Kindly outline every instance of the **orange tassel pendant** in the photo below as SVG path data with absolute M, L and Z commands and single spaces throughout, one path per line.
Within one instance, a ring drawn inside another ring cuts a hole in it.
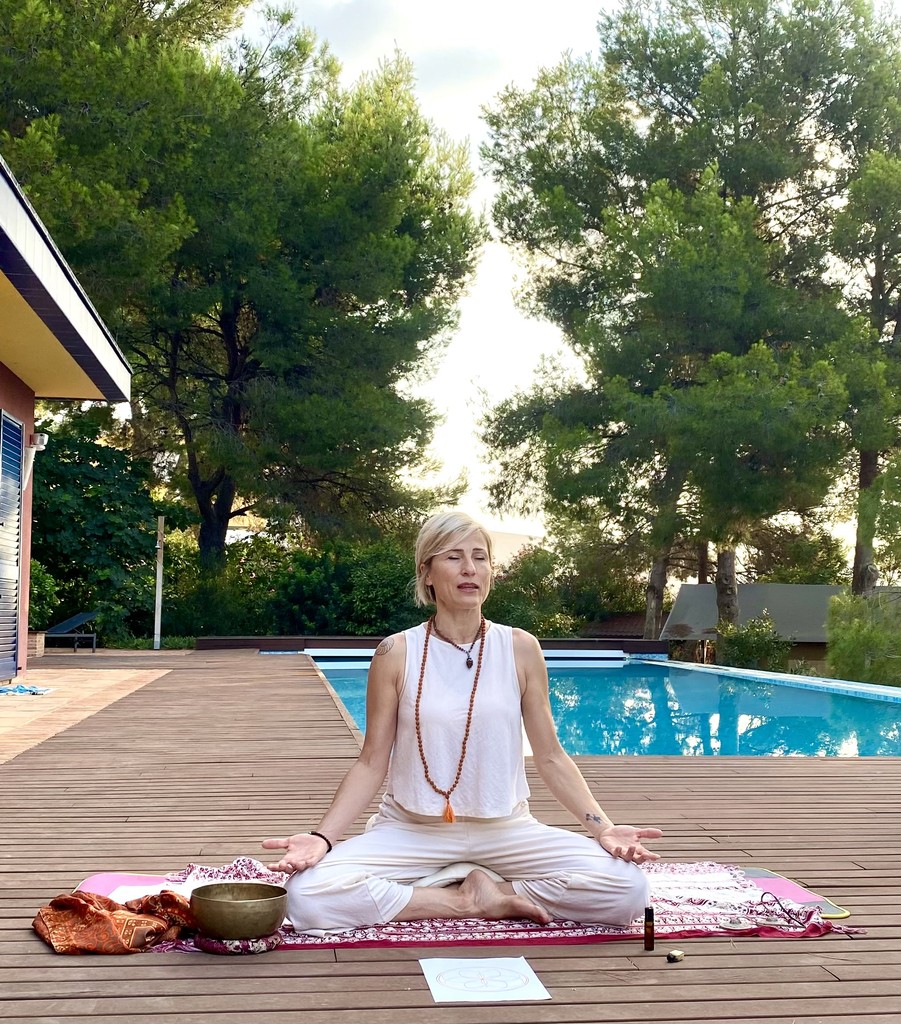
M 455 815 L 450 803 L 449 799 L 446 799 L 446 804 L 443 817 L 446 823 L 454 823 L 456 819 Z

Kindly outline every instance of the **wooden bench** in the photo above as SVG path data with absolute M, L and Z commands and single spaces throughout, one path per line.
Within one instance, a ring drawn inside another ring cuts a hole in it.
M 96 653 L 97 639 L 96 632 L 83 631 L 79 628 L 93 621 L 100 611 L 95 611 L 79 613 L 62 622 L 50 627 L 45 631 L 46 637 L 58 640 L 72 641 L 74 652 L 78 650 L 80 646 L 87 646 L 87 642 L 82 645 L 81 641 L 90 641 L 92 653 Z

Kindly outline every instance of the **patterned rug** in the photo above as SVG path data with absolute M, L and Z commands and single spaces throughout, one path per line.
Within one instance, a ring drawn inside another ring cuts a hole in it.
M 823 917 L 817 902 L 821 897 L 795 886 L 811 899 L 798 902 L 766 890 L 766 877 L 750 878 L 740 867 L 709 862 L 691 863 L 653 862 L 642 866 L 649 876 L 657 937 L 666 940 L 705 936 L 812 937 L 832 931 L 857 932 Z M 523 920 L 502 921 L 433 919 L 427 921 L 394 923 L 320 935 L 300 933 L 286 926 L 279 932 L 279 949 L 342 948 L 346 947 L 518 945 L 578 944 L 643 938 L 644 922 L 638 919 L 627 927 L 589 926 L 567 921 L 555 921 L 546 926 Z M 191 864 L 181 871 L 155 880 L 183 891 L 205 882 L 221 880 L 257 880 L 283 884 L 287 876 L 269 871 L 263 864 L 250 858 L 240 858 L 227 866 L 211 867 Z M 78 888 L 110 895 L 114 892 L 112 879 L 125 883 L 138 877 L 148 886 L 153 876 L 98 875 L 84 881 Z M 191 938 L 155 946 L 152 951 L 199 951 Z

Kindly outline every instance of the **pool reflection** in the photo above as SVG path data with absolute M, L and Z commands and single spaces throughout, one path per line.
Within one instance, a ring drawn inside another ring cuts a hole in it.
M 551 670 L 551 703 L 563 747 L 572 754 L 719 756 L 901 756 L 901 705 L 818 690 L 759 683 L 662 666 L 631 666 L 626 669 Z
M 625 755 L 648 754 L 675 756 L 901 756 L 901 704 L 860 698 L 825 691 L 759 683 L 664 665 L 630 665 L 621 668 L 550 669 L 550 690 L 552 709 L 564 750 L 575 755 Z M 365 727 L 366 669 L 325 668 L 327 676 L 362 731 Z

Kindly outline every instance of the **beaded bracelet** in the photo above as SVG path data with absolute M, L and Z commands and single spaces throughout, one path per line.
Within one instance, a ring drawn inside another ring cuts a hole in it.
M 315 836 L 321 839 L 326 843 L 327 847 L 327 853 L 332 852 L 333 847 L 331 842 L 326 836 L 319 832 L 312 829 L 309 833 L 310 835 Z

